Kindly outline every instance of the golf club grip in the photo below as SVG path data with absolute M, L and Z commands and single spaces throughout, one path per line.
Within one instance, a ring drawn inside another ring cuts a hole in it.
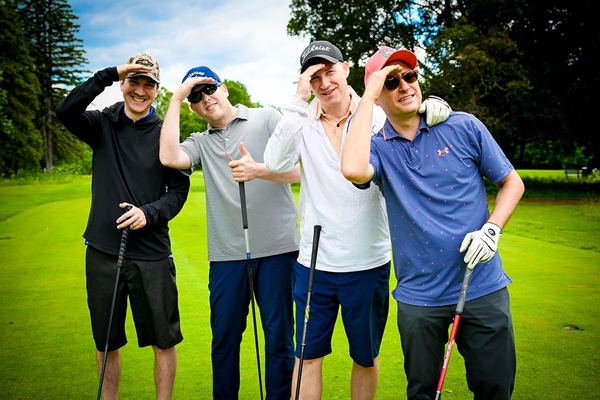
M 309 278 L 308 293 L 312 292 L 312 288 L 314 276 L 314 272 L 316 268 L 316 264 L 320 237 L 321 229 L 321 225 L 315 225 L 314 228 L 311 259 Z
M 245 187 L 244 182 L 239 182 L 239 188 L 241 204 L 241 208 L 243 224 L 243 228 L 246 229 L 248 228 L 247 209 L 246 204 L 246 200 Z
M 462 314 L 466 300 L 466 298 L 472 275 L 473 269 L 467 267 L 463 280 L 460 293 L 455 312 L 456 316 Z
M 123 228 L 122 232 L 120 245 L 119 249 L 117 265 L 121 268 L 122 264 L 125 252 L 129 233 L 130 229 L 128 225 L 127 227 Z M 131 205 L 127 205 L 125 209 L 125 212 L 131 211 L 132 207 Z
M 121 267 L 123 262 L 125 252 L 128 239 L 129 229 L 129 227 L 125 227 L 122 232 L 120 246 L 118 255 L 118 259 L 117 263 L 118 267 Z

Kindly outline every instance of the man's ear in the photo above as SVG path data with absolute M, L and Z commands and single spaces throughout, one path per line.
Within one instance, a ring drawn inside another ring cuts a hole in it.
M 343 67 L 345 78 L 348 78 L 350 71 L 349 63 L 346 61 L 344 61 L 342 65 Z

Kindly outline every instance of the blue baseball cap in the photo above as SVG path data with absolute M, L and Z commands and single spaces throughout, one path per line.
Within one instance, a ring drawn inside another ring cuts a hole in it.
M 217 74 L 207 67 L 205 66 L 201 66 L 190 69 L 182 79 L 182 83 L 189 78 L 201 77 L 208 78 L 212 78 L 214 81 L 214 83 L 202 83 L 194 87 L 205 85 L 216 85 L 222 82 L 221 81 Z

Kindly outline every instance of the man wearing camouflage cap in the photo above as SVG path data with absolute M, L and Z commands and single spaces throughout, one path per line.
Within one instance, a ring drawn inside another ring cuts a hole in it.
M 168 222 L 178 214 L 187 198 L 189 187 L 189 178 L 175 170 L 163 166 L 159 159 L 159 139 L 162 122 L 152 105 L 157 95 L 160 82 L 160 69 L 158 63 L 148 54 L 139 54 L 130 58 L 126 64 L 101 70 L 69 93 L 56 108 L 56 115 L 68 130 L 91 147 L 94 153 L 92 167 L 92 202 L 84 237 L 86 246 L 86 283 L 93 335 L 97 349 L 96 356 L 98 372 L 101 373 L 106 342 L 108 346 L 102 392 L 104 400 L 117 399 L 121 365 L 119 349 L 127 343 L 124 329 L 128 296 L 140 347 L 152 346 L 155 354 L 155 378 L 157 399 L 171 399 L 177 360 L 175 346 L 183 340 L 180 328 L 175 270 L 168 231 Z M 123 100 L 101 111 L 86 110 L 93 100 L 116 81 L 120 82 Z M 122 230 L 128 226 L 130 232 L 116 290 L 116 299 L 111 332 L 107 341 L 107 328 L 109 324 Z

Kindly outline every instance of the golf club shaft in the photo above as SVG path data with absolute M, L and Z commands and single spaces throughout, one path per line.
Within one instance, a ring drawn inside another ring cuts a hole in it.
M 107 359 L 110 336 L 112 328 L 112 321 L 113 319 L 120 274 L 128 239 L 129 230 L 129 226 L 122 229 L 122 231 L 117 263 L 117 270 L 109 317 L 109 320 L 107 334 L 102 363 L 97 399 L 100 400 L 102 392 L 103 383 Z M 128 205 L 125 212 L 131 210 L 132 206 Z
M 312 293 L 312 289 L 314 278 L 314 273 L 316 268 L 316 264 L 321 227 L 320 225 L 315 225 L 314 229 L 311 259 L 306 303 L 305 310 L 303 330 L 301 344 L 301 352 L 299 362 L 296 389 L 295 399 L 298 400 L 300 391 L 302 371 L 306 341 L 307 326 L 310 315 L 310 304 Z
M 260 357 L 257 326 L 255 305 L 251 259 L 248 231 L 248 224 L 246 200 L 245 187 L 244 182 L 239 182 L 239 188 L 241 207 L 242 217 L 246 248 L 247 270 L 252 311 L 253 324 L 255 345 L 257 362 L 258 376 L 260 395 L 261 400 L 263 399 L 263 394 Z
M 473 269 L 467 267 L 464 277 L 456 309 L 452 328 L 448 344 L 439 379 L 436 394 L 435 400 L 439 399 L 443 387 L 448 365 L 454 344 L 460 321 L 461 315 L 463 311 L 466 300 L 466 297 L 472 274 Z

